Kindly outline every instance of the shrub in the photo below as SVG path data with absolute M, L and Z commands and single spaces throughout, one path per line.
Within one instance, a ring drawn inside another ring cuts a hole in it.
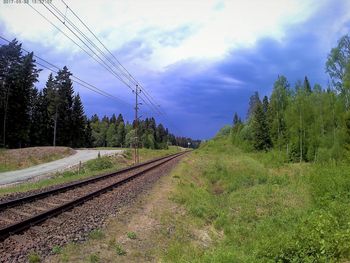
M 103 156 L 105 157 L 103 157 L 88 161 L 86 164 L 86 167 L 91 171 L 97 171 L 107 169 L 113 167 L 113 164 L 109 157 Z

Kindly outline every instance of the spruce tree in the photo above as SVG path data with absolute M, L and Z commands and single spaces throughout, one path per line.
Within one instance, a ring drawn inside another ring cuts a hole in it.
M 84 109 L 79 95 L 79 92 L 74 98 L 72 110 L 72 121 L 71 125 L 72 129 L 72 142 L 71 146 L 74 147 L 83 147 L 85 143 L 85 126 L 86 126 L 84 113 Z
M 252 124 L 253 130 L 253 136 L 254 140 L 253 144 L 255 149 L 258 150 L 264 150 L 266 151 L 270 149 L 272 145 L 267 122 L 266 115 L 264 112 L 262 103 L 258 102 L 256 105 L 253 116 L 253 120 Z

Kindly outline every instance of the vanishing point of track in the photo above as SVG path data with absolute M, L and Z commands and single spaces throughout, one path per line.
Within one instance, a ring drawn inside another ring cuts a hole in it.
M 13 234 L 19 233 L 50 218 L 51 218 L 82 204 L 87 201 L 102 194 L 126 183 L 164 164 L 187 152 L 181 152 L 152 160 L 143 163 L 119 170 L 113 173 L 106 174 L 75 182 L 49 190 L 16 199 L 5 201 L 0 204 L 0 241 L 5 239 Z

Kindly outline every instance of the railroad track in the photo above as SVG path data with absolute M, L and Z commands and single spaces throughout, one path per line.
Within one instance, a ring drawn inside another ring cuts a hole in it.
M 19 233 L 50 218 L 51 218 L 82 204 L 87 201 L 102 194 L 126 183 L 164 164 L 177 157 L 187 152 L 181 152 L 156 159 L 126 168 L 117 171 L 113 173 L 106 174 L 75 182 L 67 185 L 46 191 L 16 199 L 5 201 L 0 204 L 0 242 L 13 234 Z

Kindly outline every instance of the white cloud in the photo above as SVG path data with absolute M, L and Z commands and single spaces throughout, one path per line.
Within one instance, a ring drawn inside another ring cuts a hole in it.
M 283 37 L 283 30 L 284 26 L 300 22 L 308 18 L 312 12 L 316 10 L 315 1 L 289 0 L 250 0 L 242 1 L 238 0 L 224 1 L 207 0 L 203 1 L 197 0 L 187 1 L 183 0 L 175 1 L 158 0 L 146 1 L 115 1 L 111 0 L 99 1 L 94 0 L 78 1 L 66 0 L 69 5 L 94 31 L 110 49 L 116 50 L 131 41 L 138 39 L 152 50 L 152 54 L 144 58 L 135 57 L 131 58 L 145 67 L 155 67 L 159 70 L 177 61 L 192 58 L 217 58 L 223 56 L 231 47 L 253 45 L 262 35 L 277 38 Z M 29 40 L 54 49 L 58 52 L 82 52 L 78 48 L 28 6 L 24 4 L 1 4 L 0 9 L 0 19 L 6 26 L 11 33 L 22 41 Z M 75 37 L 61 24 L 40 4 L 31 4 L 74 39 Z M 58 0 L 53 0 L 53 4 L 74 21 L 79 28 L 83 28 L 70 12 L 66 10 L 62 2 Z M 174 45 L 169 45 L 170 37 L 164 42 L 164 34 L 174 34 Z M 187 28 L 191 28 L 178 38 L 173 30 L 183 30 Z

